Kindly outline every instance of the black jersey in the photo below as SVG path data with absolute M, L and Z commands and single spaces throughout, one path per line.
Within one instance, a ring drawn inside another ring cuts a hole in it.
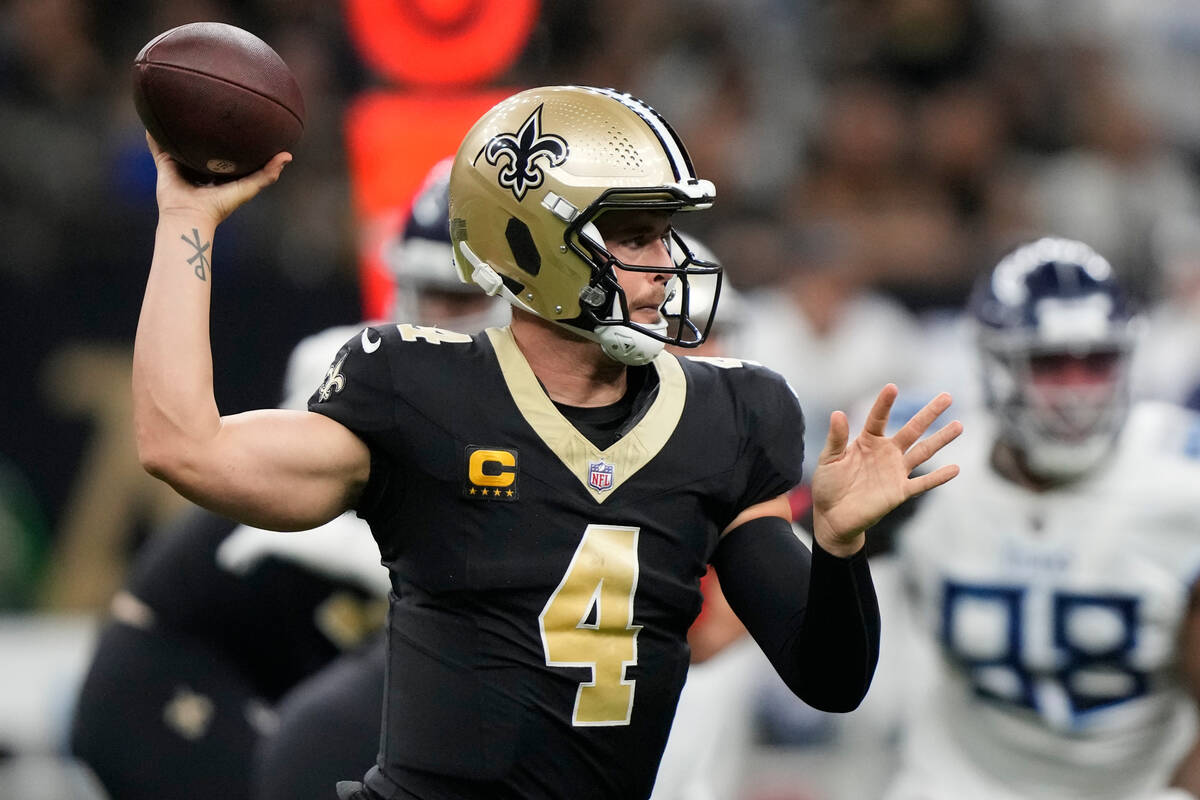
M 602 451 L 572 427 L 548 398 L 506 328 L 472 336 L 404 324 L 368 328 L 341 349 L 309 407 L 346 425 L 371 447 L 372 471 L 357 512 L 368 520 L 392 575 L 389 682 L 379 765 L 367 783 L 387 798 L 400 786 L 418 797 L 635 798 L 649 795 L 689 660 L 685 633 L 700 609 L 699 582 L 722 529 L 744 508 L 787 491 L 801 479 L 803 421 L 796 398 L 777 373 L 728 359 L 679 359 L 664 353 L 653 362 L 658 387 L 617 442 Z

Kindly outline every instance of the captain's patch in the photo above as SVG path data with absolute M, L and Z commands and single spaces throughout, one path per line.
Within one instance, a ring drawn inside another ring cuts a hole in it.
M 518 464 L 517 451 L 512 449 L 470 446 L 466 450 L 466 479 L 463 490 L 465 497 L 490 500 L 513 501 L 518 500 Z

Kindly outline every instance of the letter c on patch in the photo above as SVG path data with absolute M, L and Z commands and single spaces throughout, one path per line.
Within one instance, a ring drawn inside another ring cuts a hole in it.
M 468 471 L 469 480 L 477 486 L 498 487 L 506 487 L 512 485 L 516 478 L 516 457 L 514 453 L 504 450 L 485 450 L 481 449 L 471 452 L 469 456 Z

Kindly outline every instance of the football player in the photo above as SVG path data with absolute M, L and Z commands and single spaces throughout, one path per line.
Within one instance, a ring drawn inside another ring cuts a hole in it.
M 691 361 L 662 352 L 665 344 L 698 346 L 707 334 L 692 319 L 689 278 L 720 269 L 695 258 L 672 230 L 672 214 L 710 207 L 716 190 L 696 176 L 684 146 L 660 115 L 628 94 L 583 87 L 543 87 L 517 93 L 485 113 L 463 139 L 450 176 L 450 233 L 461 276 L 513 305 L 511 324 L 473 336 L 405 323 L 366 327 L 341 348 L 305 411 L 265 410 L 221 417 L 213 399 L 208 309 L 215 229 L 231 212 L 277 179 L 291 155 L 281 152 L 259 172 L 235 182 L 195 187 L 157 144 L 159 224 L 134 353 L 135 424 L 143 466 L 200 504 L 249 524 L 276 530 L 309 530 L 351 508 L 368 521 L 390 575 L 386 702 L 377 764 L 358 782 L 339 784 L 342 797 L 494 798 L 513 797 L 635 798 L 648 796 L 689 659 L 685 635 L 699 607 L 699 578 L 711 559 L 731 605 L 794 692 L 819 708 L 849 711 L 862 699 L 877 659 L 878 613 L 862 546 L 866 528 L 902 501 L 952 479 L 958 468 L 948 464 L 917 478 L 909 475 L 962 431 L 957 421 L 920 440 L 951 399 L 939 394 L 894 436 L 884 435 L 896 386 L 885 386 L 857 438 L 837 411 L 813 475 L 814 543 L 811 554 L 792 532 L 786 494 L 801 478 L 803 422 L 795 396 L 777 374 L 754 365 Z M 673 326 L 660 310 L 672 290 L 682 299 Z
M 959 446 L 964 475 L 944 490 L 922 498 L 914 516 L 899 530 L 900 564 L 914 600 L 914 626 L 925 644 L 928 666 L 905 669 L 915 680 L 932 668 L 936 677 L 914 703 L 899 776 L 887 796 L 891 800 L 1014 800 L 1018 798 L 1184 798 L 1200 796 L 1200 763 L 1190 697 L 1200 686 L 1200 596 L 1195 581 L 1200 564 L 1200 465 L 1189 445 L 1200 431 L 1194 414 L 1158 402 L 1130 406 L 1131 310 L 1108 262 L 1082 242 L 1045 237 L 1015 249 L 981 280 L 969 303 L 989 418 L 971 426 L 979 434 Z

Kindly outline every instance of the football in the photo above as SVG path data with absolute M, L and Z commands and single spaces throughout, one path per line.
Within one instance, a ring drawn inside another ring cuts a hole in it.
M 290 69 L 273 49 L 254 34 L 235 26 L 214 22 L 198 22 L 178 26 L 155 37 L 140 50 L 133 65 L 133 98 L 140 119 L 156 142 L 198 180 L 231 179 L 256 171 L 280 151 L 290 150 L 300 138 L 306 120 L 302 94 Z

